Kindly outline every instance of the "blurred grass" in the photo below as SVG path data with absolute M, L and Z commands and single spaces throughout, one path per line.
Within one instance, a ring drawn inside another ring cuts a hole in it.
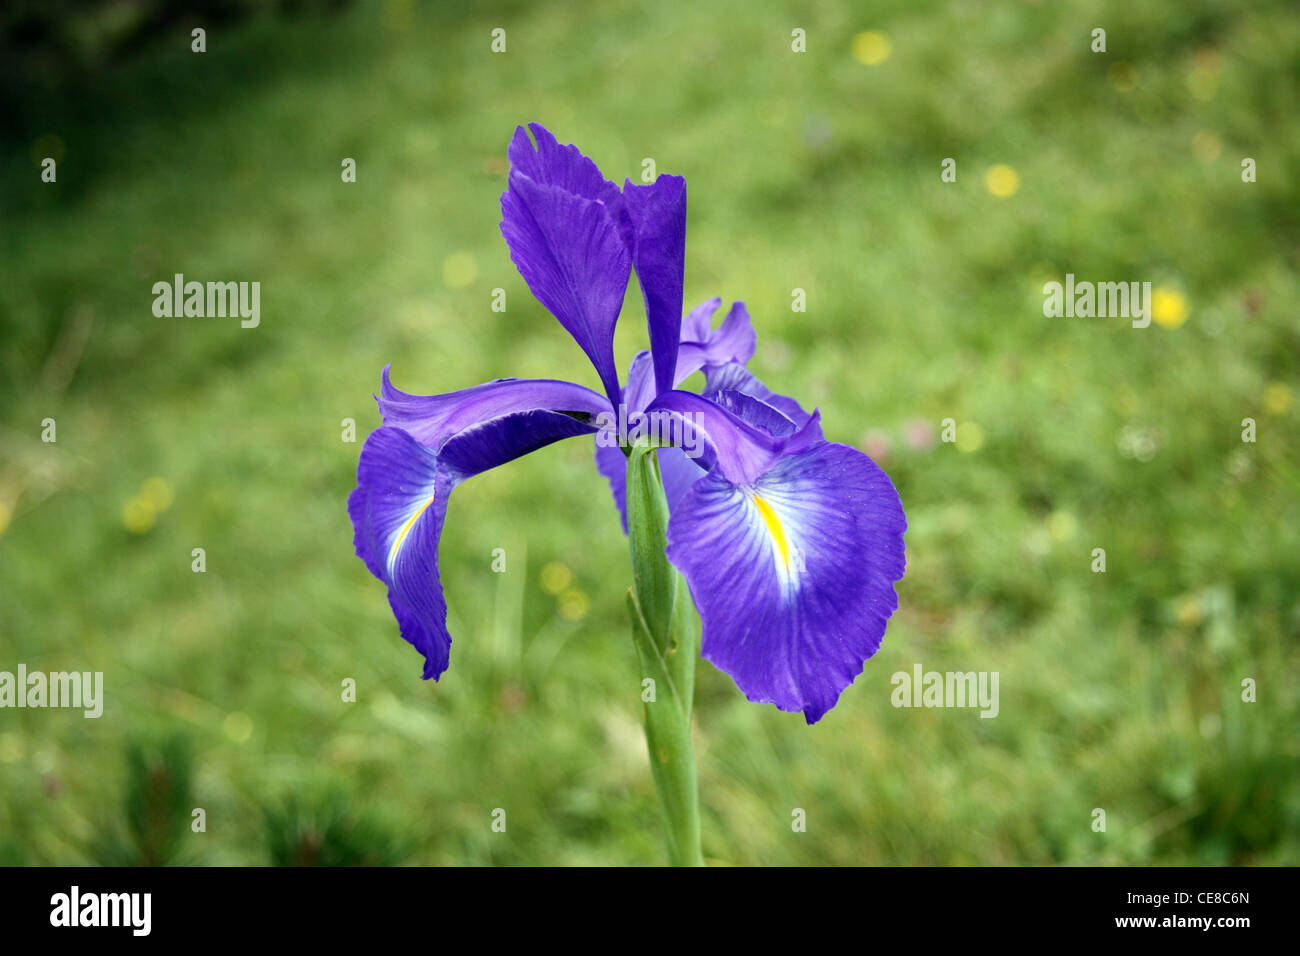
M 760 335 L 753 368 L 774 388 L 821 407 L 829 438 L 874 448 L 909 510 L 909 568 L 883 648 L 821 725 L 745 702 L 728 678 L 701 664 L 697 727 L 707 857 L 726 863 L 1299 863 L 1300 458 L 1297 454 L 1300 14 L 1287 2 L 1034 4 L 748 6 L 737 1 L 687 7 L 485 4 L 471 13 L 410 3 L 361 4 L 342 15 L 267 16 L 209 31 L 207 54 L 190 54 L 187 27 L 109 71 L 76 96 L 38 99 L 4 136 L 0 246 L 0 668 L 103 670 L 107 701 L 100 721 L 69 711 L 0 711 L 0 860 L 79 863 L 121 790 L 121 747 L 136 734 L 186 733 L 195 743 L 193 790 L 209 824 L 189 848 L 209 863 L 265 863 L 263 807 L 285 793 L 375 807 L 425 863 L 654 863 L 664 856 L 639 723 L 639 681 L 623 611 L 627 548 L 586 442 L 558 444 L 459 488 L 442 538 L 441 561 L 455 645 L 441 684 L 419 682 L 420 658 L 399 638 L 381 588 L 353 555 L 344 504 L 384 363 L 400 388 L 427 394 L 510 374 L 597 381 L 579 350 L 526 291 L 497 232 L 506 143 L 516 123 L 537 119 L 593 157 L 611 179 L 638 175 L 644 156 L 691 182 L 687 304 L 718 294 L 748 302 Z M 1150 279 L 1185 296 L 1187 324 L 1133 331 L 1123 319 L 1044 319 L 1041 284 L 1070 272 L 1086 280 Z M 917 662 L 932 670 L 999 670 L 1001 714 L 892 708 L 889 675 Z M 173 275 L 262 282 L 262 323 L 152 317 L 152 283 Z M 127 530 L 122 509 L 155 476 L 175 495 L 144 534 Z M 854 60 L 851 38 L 862 29 L 886 33 L 893 55 L 875 67 Z M 645 337 L 635 288 L 617 339 L 622 368 Z M 995 199 L 982 178 L 998 162 L 1020 174 L 1017 194 Z M 961 423 L 962 443 L 928 446 L 945 417 Z M 58 185 L 39 183 L 39 157 L 60 154 Z M 1092 27 L 1108 29 L 1108 53 L 1089 52 Z M 1258 160 L 1259 182 L 1240 182 L 1241 157 Z M 507 28 L 508 54 L 488 52 L 495 26 Z M 940 160 L 957 158 L 958 182 L 940 183 Z M 808 53 L 790 53 L 792 28 L 808 30 Z M 340 183 L 342 157 L 357 158 L 357 183 Z M 57 419 L 58 444 L 40 444 L 43 418 Z M 1107 574 L 1089 572 L 1094 547 L 1107 549 Z M 1258 421 L 1258 443 L 1239 441 L 1244 417 Z M 808 312 L 791 312 L 791 289 L 807 289 Z M 1244 677 L 1258 681 L 1258 702 L 1240 702 Z M 347 417 L 358 421 L 358 444 L 339 440 Z M 807 810 L 807 833 L 790 831 L 793 808 Z M 1107 833 L 1091 832 L 1094 807 L 1108 812 Z M 489 310 L 496 287 L 507 290 L 508 312 Z M 490 572 L 496 547 L 506 549 L 507 573 Z

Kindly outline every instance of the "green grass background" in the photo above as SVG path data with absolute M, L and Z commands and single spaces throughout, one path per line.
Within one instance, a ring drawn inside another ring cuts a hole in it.
M 193 802 L 207 811 L 207 832 L 183 835 L 186 858 L 213 864 L 268 862 L 262 807 L 322 794 L 407 843 L 409 863 L 622 864 L 664 860 L 658 809 L 640 733 L 639 677 L 625 617 L 627 546 L 587 441 L 560 443 L 459 488 L 440 546 L 454 645 L 441 683 L 420 682 L 420 657 L 400 639 L 380 585 L 354 556 L 345 505 L 384 363 L 400 388 L 433 394 L 508 375 L 597 380 L 578 348 L 526 290 L 497 231 L 507 143 L 516 124 L 538 119 L 620 182 L 647 158 L 690 181 L 687 304 L 716 295 L 748 302 L 760 339 L 752 367 L 771 387 L 820 408 L 831 440 L 877 447 L 909 513 L 908 569 L 883 647 L 820 725 L 746 701 L 726 676 L 700 663 L 696 726 L 706 857 L 724 864 L 1299 863 L 1300 327 L 1300 13 L 1289 2 L 927 3 L 478 4 L 471 11 L 392 0 L 328 14 L 266 15 L 209 28 L 206 55 L 191 54 L 187 22 L 65 95 L 33 93 L 6 132 L 0 178 L 0 669 L 103 670 L 108 701 L 99 721 L 68 711 L 0 710 L 0 854 L 13 863 L 81 863 L 121 810 L 127 741 L 182 733 L 194 749 Z M 1044 319 L 1041 284 L 1069 272 L 1088 280 L 1150 280 L 1183 296 L 1189 316 L 1180 328 L 1131 329 L 1124 319 Z M 234 319 L 155 319 L 150 286 L 178 271 L 190 278 L 261 281 L 261 328 L 244 331 Z M 890 674 L 925 668 L 1000 672 L 1001 714 L 892 708 Z M 127 530 L 122 509 L 156 476 L 175 496 L 144 534 Z M 646 341 L 640 296 L 632 285 L 617 340 L 621 368 Z M 870 67 L 852 55 L 855 34 L 882 31 L 893 53 Z M 921 448 L 906 439 L 948 417 L 967 441 Z M 983 184 L 992 164 L 1014 167 L 1020 190 L 998 199 Z M 57 185 L 39 182 L 40 156 L 59 156 Z M 507 29 L 508 53 L 489 52 L 492 28 Z M 341 158 L 357 159 L 357 183 L 340 182 Z M 1089 51 L 1092 28 L 1108 30 L 1107 53 Z M 1240 181 L 1241 158 L 1258 161 L 1258 183 Z M 957 159 L 957 182 L 940 182 L 942 158 Z M 57 419 L 57 444 L 40 442 L 45 417 Z M 793 28 L 807 30 L 807 53 L 790 52 Z M 492 549 L 506 549 L 507 573 L 491 573 Z M 1107 549 L 1107 573 L 1090 572 L 1095 547 Z M 341 441 L 342 419 L 357 420 L 357 444 Z M 807 313 L 791 312 L 793 288 L 807 290 Z M 207 573 L 191 573 L 194 547 L 206 549 Z M 490 311 L 492 289 L 506 289 L 507 312 Z M 1257 421 L 1258 442 L 1240 441 L 1245 417 Z M 357 681 L 357 703 L 341 701 L 342 679 Z M 1257 681 L 1257 702 L 1241 702 L 1242 679 Z

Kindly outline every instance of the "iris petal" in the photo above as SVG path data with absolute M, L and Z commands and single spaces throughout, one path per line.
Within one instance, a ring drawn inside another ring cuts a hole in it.
M 608 409 L 608 402 L 596 393 L 567 383 L 507 380 L 441 396 L 408 396 L 393 389 L 385 377 L 385 397 L 379 400 L 388 424 L 374 431 L 363 447 L 357 473 L 358 485 L 348 500 L 356 551 L 371 572 L 388 586 L 389 601 L 404 638 L 425 656 L 424 678 L 437 678 L 447 668 L 451 639 L 446 626 L 446 605 L 439 578 L 437 549 L 449 497 L 454 488 L 466 479 L 563 438 L 595 432 L 587 416 L 527 406 L 543 400 L 561 400 L 561 409 L 585 391 L 591 404 Z M 412 430 L 393 426 L 395 420 Z
M 879 647 L 888 619 L 899 603 L 892 583 L 903 575 L 905 519 L 900 500 L 888 477 L 864 454 L 846 446 L 823 442 L 781 457 L 751 483 L 736 484 L 716 470 L 693 484 L 670 512 L 667 556 L 686 578 L 703 621 L 702 655 L 732 677 L 751 701 L 772 703 L 784 711 L 803 711 L 808 724 L 816 722 L 831 708 Z
M 517 127 L 507 152 L 512 173 L 520 173 L 539 183 L 547 183 L 580 197 L 604 203 L 617 217 L 622 204 L 622 195 L 616 184 L 604 178 L 594 161 L 587 157 L 573 144 L 561 145 L 550 131 L 539 123 L 529 123 L 528 128 L 532 133 L 537 146 L 530 140 L 528 132 L 522 127 Z
M 621 519 L 623 532 L 627 534 L 626 489 L 627 459 L 622 449 L 618 446 L 597 441 L 595 445 L 595 463 L 598 471 L 609 483 L 611 494 Z
M 661 448 L 657 454 L 667 502 L 671 508 L 691 484 L 705 473 L 702 463 L 676 448 Z M 606 442 L 596 441 L 595 459 L 598 470 L 608 481 L 613 498 L 620 515 L 623 531 L 627 534 L 626 495 L 627 458 L 622 449 Z M 642 351 L 633 359 L 623 394 L 623 405 L 628 412 L 643 411 L 654 398 L 654 380 L 650 352 Z
M 745 420 L 751 414 L 745 410 L 745 402 L 739 403 L 738 410 L 729 409 L 705 397 L 679 390 L 659 394 L 646 412 L 663 412 L 680 417 L 682 428 L 690 430 L 693 440 L 700 440 L 705 448 L 700 462 L 711 471 L 716 468 L 727 480 L 737 484 L 748 484 L 765 472 L 782 455 L 802 450 L 822 438 L 818 413 L 814 412 L 805 424 L 792 432 L 774 434 L 765 430 L 762 421 L 755 423 Z M 751 399 L 758 407 L 764 403 Z
M 756 345 L 756 333 L 744 302 L 734 302 L 719 329 L 711 329 L 711 317 L 722 301 L 716 298 L 697 307 L 683 319 L 682 339 L 679 348 L 674 380 L 678 385 L 696 371 L 703 368 L 707 371 L 715 367 L 738 362 L 741 367 L 753 357 Z
M 683 177 L 663 174 L 652 185 L 637 185 L 628 181 L 624 187 L 624 202 L 632 232 L 631 252 L 645 304 L 657 392 L 673 388 L 682 318 L 686 224 L 686 181 Z
M 804 427 L 814 416 L 805 410 L 795 399 L 775 393 L 743 365 L 736 362 L 729 362 L 706 368 L 706 385 L 702 393 L 705 397 L 716 398 L 722 392 L 737 392 L 749 396 L 777 409 L 798 427 Z
M 561 322 L 592 361 L 612 402 L 617 400 L 618 382 L 613 353 L 614 327 L 625 296 L 631 265 L 628 243 L 631 231 L 618 189 L 603 179 L 593 163 L 573 146 L 560 147 L 543 127 L 531 125 L 538 144 L 535 152 L 527 146 L 527 134 L 518 129 L 510 149 L 512 165 L 508 188 L 501 198 L 502 216 L 501 228 L 512 258 L 535 297 Z
M 541 410 L 510 414 L 462 430 L 442 445 L 438 453 L 443 466 L 458 482 L 513 460 L 562 439 L 595 432 L 595 426 L 564 414 Z
M 711 330 L 712 317 L 720 306 L 722 301 L 720 297 L 714 297 L 693 308 L 682 320 L 681 337 L 681 342 L 702 342 L 706 340 Z
M 426 445 L 436 450 L 450 437 L 463 430 L 509 414 L 538 410 L 565 412 L 578 419 L 590 418 L 612 407 L 606 398 L 586 387 L 564 381 L 537 379 L 501 379 L 458 391 L 428 396 L 409 394 L 391 385 L 388 366 L 383 371 L 379 408 L 385 424 L 402 428 Z
M 372 573 L 387 584 L 389 601 L 403 637 L 425 656 L 424 679 L 439 677 L 447 667 L 451 640 L 446 627 L 446 607 L 438 574 L 437 547 L 452 481 L 439 471 L 435 454 L 399 428 L 383 427 L 372 433 L 364 444 L 358 469 L 358 485 L 347 502 L 354 529 L 354 546 Z
M 630 366 L 627 382 L 622 394 L 622 399 L 627 411 L 643 411 L 655 397 L 656 387 L 651 352 L 641 350 L 634 358 Z
M 729 382 L 772 397 L 791 410 L 792 419 L 785 411 L 745 392 L 721 389 L 703 397 L 679 390 L 653 398 L 649 353 L 641 352 L 633 359 L 622 401 L 627 410 L 674 415 L 682 420 L 688 443 L 696 445 L 692 456 L 680 448 L 663 448 L 657 454 L 670 508 L 705 471 L 719 466 L 733 481 L 742 481 L 761 472 L 780 455 L 823 440 L 819 416 L 804 412 L 797 402 L 772 393 L 752 376 L 745 380 L 733 377 Z M 597 440 L 595 456 L 598 470 L 608 481 L 626 533 L 627 528 L 625 495 L 626 459 L 621 449 Z

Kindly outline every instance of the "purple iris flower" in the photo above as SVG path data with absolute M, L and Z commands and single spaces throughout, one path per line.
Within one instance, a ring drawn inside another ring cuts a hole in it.
M 702 620 L 702 655 L 730 675 L 748 698 L 819 720 L 877 650 L 897 601 L 893 584 L 904 574 L 904 509 L 889 478 L 865 453 L 824 439 L 819 415 L 768 389 L 745 366 L 755 351 L 755 333 L 744 303 L 734 303 L 716 330 L 711 322 L 722 301 L 713 298 L 682 317 L 687 189 L 684 178 L 661 174 L 653 185 L 613 185 L 574 145 L 562 145 L 540 124 L 517 128 L 508 152 L 511 165 L 501 227 L 513 260 L 534 295 L 570 333 L 594 364 L 605 394 L 565 381 L 504 378 L 456 392 L 430 396 L 409 395 L 392 386 L 385 367 L 378 403 L 384 424 L 369 436 L 360 455 L 358 486 L 348 500 L 357 554 L 384 584 L 403 637 L 425 656 L 424 678 L 438 678 L 448 666 L 450 640 L 436 554 L 450 493 L 461 481 L 564 438 L 594 434 L 622 412 L 652 413 L 681 424 L 700 440 L 694 459 L 678 446 L 657 451 L 669 509 L 667 557 L 685 577 Z M 614 331 L 632 268 L 636 269 L 647 313 L 650 348 L 633 359 L 626 384 L 620 383 L 613 354 Z M 623 449 L 597 440 L 596 459 L 625 522 L 626 457 Z M 699 370 L 706 380 L 701 395 L 682 390 L 680 384 Z

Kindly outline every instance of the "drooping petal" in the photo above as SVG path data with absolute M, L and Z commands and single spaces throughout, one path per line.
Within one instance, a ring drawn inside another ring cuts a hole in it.
M 542 126 L 531 124 L 538 141 L 536 152 L 529 148 L 525 131 L 518 129 L 510 149 L 512 165 L 508 188 L 502 197 L 502 231 L 513 260 L 535 297 L 556 317 L 590 358 L 612 403 L 617 400 L 618 381 L 613 352 L 614 327 L 622 305 L 631 268 L 628 240 L 631 232 L 618 188 L 604 180 L 593 163 L 572 146 L 561 147 Z
M 539 449 L 562 439 L 594 433 L 595 426 L 561 413 L 539 410 L 511 414 L 462 430 L 443 444 L 437 455 L 445 470 L 459 482 Z
M 670 509 L 681 499 L 693 484 L 706 474 L 700 458 L 691 456 L 681 448 L 668 447 L 659 449 L 657 454 L 667 503 Z
M 349 498 L 348 509 L 354 528 L 354 547 L 372 574 L 387 584 L 389 601 L 403 637 L 425 656 L 424 679 L 439 677 L 447 668 L 451 639 L 446 627 L 446 606 L 438 574 L 437 548 L 452 482 L 438 470 L 436 455 L 401 429 L 384 426 L 371 434 L 363 447 L 357 474 L 358 485 Z
M 425 655 L 424 678 L 437 678 L 447 667 L 451 639 L 446 627 L 446 605 L 439 580 L 437 548 L 451 490 L 466 479 L 565 437 L 594 433 L 596 427 L 571 415 L 545 410 L 525 410 L 492 415 L 484 420 L 459 424 L 453 434 L 439 433 L 433 425 L 429 436 L 441 434 L 436 449 L 405 430 L 388 425 L 378 429 L 365 441 L 358 469 L 358 485 L 348 500 L 356 550 L 371 572 L 388 586 L 389 600 L 403 637 Z M 455 415 L 443 415 L 441 428 L 457 420 Z
M 390 383 L 389 365 L 383 371 L 379 408 L 385 424 L 401 428 L 431 448 L 437 449 L 450 437 L 467 428 L 515 413 L 541 410 L 566 413 L 575 418 L 592 417 L 611 408 L 609 401 L 597 392 L 576 384 L 557 380 L 501 379 L 454 392 L 428 396 L 413 395 L 399 390 Z
M 627 534 L 626 490 L 627 458 L 621 447 L 598 440 L 595 443 L 595 463 L 599 472 L 607 481 L 617 510 L 620 516 L 624 534 Z
M 645 304 L 657 392 L 673 389 L 682 319 L 686 225 L 686 181 L 683 177 L 663 174 L 651 185 L 637 185 L 627 180 L 622 193 L 632 233 L 631 252 Z
M 694 309 L 683 321 L 683 335 L 679 348 L 674 378 L 676 386 L 700 368 L 707 370 L 732 363 L 739 363 L 741 367 L 753 357 L 756 345 L 756 333 L 744 302 L 734 302 L 719 329 L 711 329 L 711 316 L 720 304 L 721 299 L 713 299 Z
M 846 446 L 823 442 L 780 457 L 751 482 L 735 484 L 717 470 L 692 484 L 670 513 L 667 556 L 685 577 L 702 618 L 702 655 L 730 675 L 750 700 L 772 703 L 784 711 L 803 711 L 809 724 L 829 710 L 877 649 L 898 599 L 892 584 L 903 575 L 905 515 L 891 481 L 865 454 Z

